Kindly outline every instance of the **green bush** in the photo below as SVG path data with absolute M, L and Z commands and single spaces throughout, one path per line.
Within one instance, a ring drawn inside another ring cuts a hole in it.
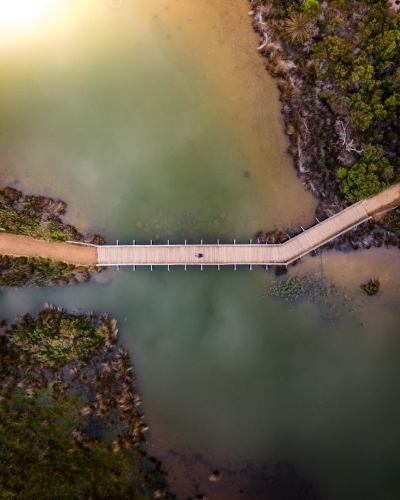
M 366 151 L 361 154 L 360 161 L 354 165 L 344 174 L 344 169 L 338 169 L 337 176 L 342 179 L 341 185 L 341 189 L 346 198 L 351 201 L 358 201 L 378 193 L 385 188 L 392 179 L 394 174 L 393 167 L 383 155 L 383 148 L 380 146 L 369 145 Z
M 29 315 L 22 316 L 19 321 L 10 327 L 10 345 L 18 349 L 23 359 L 33 364 L 38 363 L 44 366 L 61 366 L 73 361 L 84 360 L 97 348 L 104 343 L 104 332 L 99 328 L 95 328 L 92 323 L 85 316 L 67 314 L 63 311 L 52 309 L 44 309 L 34 318 Z
M 13 287 L 17 288 L 26 285 L 42 286 L 45 285 L 64 284 L 80 282 L 80 283 L 88 281 L 90 277 L 90 271 L 98 270 L 94 267 L 79 267 L 69 264 L 39 257 L 34 257 L 28 258 L 24 257 L 0 256 L 0 286 Z
M 371 279 L 368 283 L 360 285 L 360 286 L 367 295 L 375 295 L 379 290 L 380 286 L 380 282 L 377 280 L 375 280 Z
M 310 16 L 310 18 L 315 18 L 319 16 L 321 9 L 320 5 L 318 1 L 319 0 L 303 0 L 303 3 L 301 4 L 301 8 L 303 12 L 304 12 Z

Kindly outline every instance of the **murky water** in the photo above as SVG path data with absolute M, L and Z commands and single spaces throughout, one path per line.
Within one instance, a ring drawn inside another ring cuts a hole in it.
M 269 79 L 255 50 L 257 38 L 251 31 L 246 2 L 198 2 L 187 0 L 137 2 L 125 0 L 120 10 L 111 8 L 108 1 L 95 0 L 60 2 L 61 20 L 57 8 L 41 30 L 15 34 L 0 45 L 1 78 L 0 83 L 0 158 L 3 181 L 33 192 L 64 198 L 70 204 L 69 219 L 83 229 L 101 231 L 110 241 L 183 241 L 248 240 L 257 229 L 312 223 L 315 202 L 301 186 L 287 156 L 275 83 Z M 124 343 L 129 346 L 140 382 L 146 419 L 152 429 L 148 445 L 160 455 L 172 450 L 189 455 L 199 454 L 213 466 L 239 470 L 246 464 L 289 462 L 327 499 L 390 499 L 398 497 L 399 444 L 398 421 L 400 402 L 398 391 L 400 339 L 398 333 L 399 316 L 394 298 L 398 292 L 398 253 L 390 253 L 391 267 L 374 267 L 382 252 L 349 255 L 334 254 L 307 260 L 295 272 L 323 273 L 343 287 L 326 305 L 307 301 L 291 304 L 269 296 L 268 289 L 275 277 L 262 270 L 201 269 L 108 270 L 86 286 L 2 291 L 0 312 L 8 318 L 39 308 L 46 300 L 69 308 L 110 312 L 118 318 Z M 364 296 L 357 286 L 371 276 L 382 280 L 382 291 L 375 299 Z M 217 498 L 225 499 L 222 477 Z

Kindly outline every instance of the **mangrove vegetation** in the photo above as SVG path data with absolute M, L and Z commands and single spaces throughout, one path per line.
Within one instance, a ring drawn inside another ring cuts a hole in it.
M 400 141 L 398 116 L 400 109 L 400 15 L 396 6 L 381 0 L 334 0 L 329 2 L 314 0 L 251 0 L 254 29 L 260 34 L 259 52 L 266 58 L 266 67 L 277 80 L 282 102 L 285 127 L 290 142 L 289 151 L 294 157 L 297 170 L 303 183 L 319 200 L 316 216 L 321 220 L 334 214 L 349 204 L 375 194 L 392 184 L 400 180 L 400 161 L 398 155 Z M 369 240 L 387 244 L 400 244 L 399 227 L 391 222 L 390 217 L 382 219 L 351 233 L 341 240 L 352 241 L 353 246 L 371 246 Z M 382 237 L 369 236 L 365 245 L 363 241 L 370 231 L 383 233 Z
M 66 212 L 66 205 L 63 201 L 41 196 L 25 195 L 20 191 L 10 187 L 6 187 L 0 190 L 0 228 L 5 231 L 12 233 L 26 235 L 41 239 L 64 241 L 70 240 L 95 244 L 104 244 L 104 239 L 98 235 L 94 235 L 89 237 L 85 237 L 74 227 L 64 222 L 63 217 Z
M 106 314 L 98 317 L 94 314 L 71 314 L 59 308 L 47 305 L 35 316 L 24 315 L 8 327 L 3 322 L 0 338 L 0 456 L 3 466 L 0 478 L 0 497 L 10 499 L 91 499 L 132 498 L 139 499 L 162 498 L 167 496 L 164 473 L 159 462 L 145 454 L 140 447 L 147 429 L 143 415 L 137 410 L 141 400 L 135 389 L 136 381 L 127 351 L 117 347 L 118 333 L 117 323 Z
M 6 187 L 0 190 L 0 229 L 6 232 L 30 236 L 39 239 L 58 241 L 74 241 L 100 245 L 104 243 L 104 238 L 96 234 L 86 237 L 77 231 L 75 227 L 65 222 L 63 218 L 66 212 L 66 205 L 63 201 L 41 196 L 25 195 L 20 191 L 10 187 Z M 17 257 L 0 255 L 0 286 L 15 287 L 26 285 L 40 286 L 45 285 L 59 285 L 83 283 L 89 280 L 92 272 L 100 272 L 101 268 L 93 266 L 76 266 L 39 257 Z
M 76 266 L 39 257 L 22 257 L 4 256 L 0 255 L 0 286 L 17 288 L 26 285 L 42 286 L 45 285 L 59 285 L 83 283 L 89 280 L 91 272 L 98 272 L 102 269 L 95 266 L 88 267 L 82 266 Z

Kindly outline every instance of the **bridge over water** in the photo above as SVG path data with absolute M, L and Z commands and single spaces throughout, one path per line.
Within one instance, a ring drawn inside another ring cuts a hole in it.
M 138 266 L 143 265 L 148 266 L 161 265 L 166 266 L 211 265 L 215 266 L 230 265 L 235 267 L 239 265 L 261 265 L 265 266 L 276 265 L 287 265 L 371 218 L 376 213 L 400 202 L 400 183 L 375 196 L 359 202 L 349 207 L 308 229 L 284 243 L 276 245 L 255 244 L 241 245 L 234 244 L 226 245 L 213 244 L 187 245 L 106 245 L 97 247 L 98 265 L 103 266 Z
M 39 240 L 33 237 L 0 232 L 0 255 L 6 255 L 48 258 L 78 265 L 121 266 L 125 265 L 136 266 L 150 266 L 161 265 L 165 266 L 212 265 L 216 266 L 231 265 L 235 267 L 239 265 L 286 265 L 305 255 L 378 214 L 400 204 L 400 183 L 375 196 L 357 203 L 308 229 L 282 244 L 221 244 L 173 245 L 108 245 L 100 246 L 81 244 L 69 244 L 77 242 L 62 242 Z
M 315 249 L 341 234 L 368 220 L 370 216 L 366 211 L 361 201 L 332 217 L 307 230 L 282 244 L 231 244 L 151 245 L 123 245 L 97 246 L 98 260 L 98 265 L 104 266 L 141 265 L 182 265 L 218 265 L 286 265 Z
M 359 202 L 306 230 L 295 237 L 281 244 L 194 244 L 188 245 L 125 245 L 97 246 L 98 266 L 118 266 L 127 265 L 134 266 L 145 265 L 149 266 L 160 265 L 168 266 L 175 265 L 187 266 L 192 265 L 231 265 L 235 267 L 239 265 L 287 265 L 344 233 L 356 227 L 369 219 L 380 210 L 384 210 L 393 205 L 400 202 L 400 185 L 395 185 L 376 196 Z

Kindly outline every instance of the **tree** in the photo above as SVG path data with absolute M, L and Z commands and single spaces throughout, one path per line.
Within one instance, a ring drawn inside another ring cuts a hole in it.
M 341 181 L 341 189 L 347 199 L 351 201 L 357 201 L 376 194 L 386 187 L 388 183 L 393 177 L 393 168 L 388 161 L 383 155 L 383 151 L 382 147 L 378 146 L 369 145 L 366 151 L 360 156 L 360 162 L 352 166 L 347 172 L 345 168 L 340 168 L 337 172 L 337 176 Z
M 316 18 L 319 16 L 321 9 L 320 5 L 318 1 L 319 0 L 304 0 L 301 6 L 302 11 L 309 15 L 310 20 L 311 19 Z

